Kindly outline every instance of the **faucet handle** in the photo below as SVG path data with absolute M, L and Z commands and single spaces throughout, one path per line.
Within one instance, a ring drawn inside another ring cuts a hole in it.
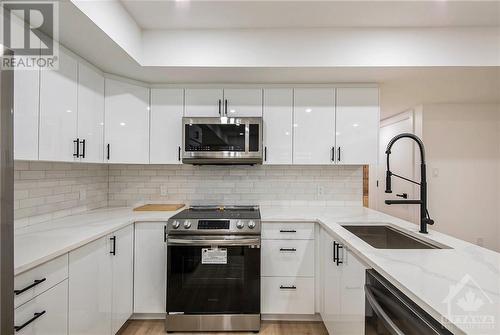
M 422 220 L 428 225 L 434 225 L 434 220 L 429 218 L 426 218 Z
M 408 198 L 408 194 L 407 193 L 404 193 L 400 194 L 396 194 L 397 197 L 400 197 L 406 199 Z

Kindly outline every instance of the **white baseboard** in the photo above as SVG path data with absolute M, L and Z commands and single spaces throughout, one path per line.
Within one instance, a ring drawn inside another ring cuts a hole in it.
M 317 321 L 322 321 L 321 316 L 317 313 L 315 314 L 262 314 L 261 317 L 262 320 L 273 321 L 310 321 L 308 322 Z
M 166 313 L 134 313 L 130 318 L 130 319 L 135 320 L 165 320 L 166 316 Z

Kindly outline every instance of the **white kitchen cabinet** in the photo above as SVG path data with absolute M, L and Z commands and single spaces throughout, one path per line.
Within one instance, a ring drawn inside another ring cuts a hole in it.
M 261 299 L 262 305 L 261 314 L 314 314 L 314 277 L 262 277 L 261 282 Z
M 45 292 L 39 295 L 15 309 L 14 313 L 15 317 L 14 325 L 17 327 L 27 324 L 21 329 L 16 329 L 15 335 L 68 335 L 68 280 L 66 279 Z M 34 319 L 30 323 L 26 324 L 30 319 Z
M 123 81 L 106 78 L 105 83 L 105 155 L 109 163 L 134 163 L 145 164 L 149 163 L 149 89 Z
M 184 106 L 184 89 L 173 89 L 153 88 L 151 91 L 151 109 L 150 164 L 181 164 L 182 128 L 182 121 Z
M 280 276 L 303 277 L 314 277 L 314 262 L 310 261 L 314 258 L 314 240 L 262 240 L 262 257 L 262 267 L 261 276 Z
M 282 239 L 305 240 L 310 240 L 315 238 L 315 222 L 274 222 L 272 223 L 264 223 L 262 226 L 262 239 Z
M 112 256 L 110 253 L 110 241 L 108 237 L 103 237 L 69 253 L 69 334 L 74 335 L 92 335 L 99 334 L 106 335 L 111 333 L 111 323 L 112 271 Z
M 252 89 L 236 88 L 234 89 L 224 89 L 224 106 L 223 110 L 226 117 L 262 117 L 262 88 Z
M 188 117 L 217 117 L 222 116 L 223 108 L 223 89 L 215 88 L 189 88 L 185 90 L 185 106 L 184 115 Z
M 79 154 L 82 162 L 91 162 L 96 163 L 103 162 L 104 157 L 103 154 L 104 147 L 103 143 L 104 139 L 104 78 L 102 74 L 88 65 L 80 62 L 78 66 L 78 137 L 80 143 Z
M 292 126 L 293 110 L 293 89 L 289 88 L 271 88 L 269 89 L 264 89 L 263 108 L 263 123 L 264 155 L 264 164 L 292 164 L 292 136 L 293 130 Z
M 16 69 L 14 72 L 14 159 L 19 160 L 38 160 L 39 100 L 39 82 L 40 70 L 24 70 Z
M 111 333 L 115 335 L 125 322 L 129 319 L 133 312 L 133 269 L 134 235 L 133 225 L 130 225 L 117 231 L 111 235 L 110 239 L 115 239 L 111 248 L 113 253 L 112 262 L 112 300 L 111 307 L 112 324 Z
M 321 268 L 320 290 L 322 298 L 320 313 L 324 323 L 327 329 L 330 334 L 353 335 L 364 335 L 364 326 L 365 300 L 364 295 L 365 273 L 367 267 L 361 262 L 344 246 L 335 251 L 341 262 L 337 263 L 334 258 L 334 242 L 339 243 L 322 228 L 320 235 L 320 250 L 322 255 Z
M 139 222 L 135 224 L 135 240 L 134 269 L 134 313 L 165 313 L 166 309 L 165 303 L 166 295 L 166 253 L 165 232 L 166 222 Z
M 294 90 L 294 113 L 293 136 L 293 164 L 333 164 L 333 151 L 335 144 L 335 90 L 332 88 L 302 88 Z
M 336 93 L 337 97 L 336 118 L 336 161 L 340 164 L 377 164 L 378 139 L 379 123 L 380 119 L 379 110 L 379 93 L 378 88 L 337 88 Z
M 80 160 L 73 155 L 76 154 L 77 122 L 77 98 L 78 86 L 77 81 L 78 61 L 74 58 L 62 48 L 60 48 L 58 63 L 59 67 L 57 70 L 53 70 L 41 71 L 40 78 L 40 111 L 39 134 L 39 159 L 50 161 L 75 161 Z

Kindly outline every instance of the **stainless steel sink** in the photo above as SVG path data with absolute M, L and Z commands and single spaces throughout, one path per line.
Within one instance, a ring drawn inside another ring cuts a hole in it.
M 447 249 L 449 247 L 433 242 L 425 241 L 416 237 L 387 225 L 360 225 L 346 224 L 341 226 L 343 227 L 375 248 L 380 249 Z

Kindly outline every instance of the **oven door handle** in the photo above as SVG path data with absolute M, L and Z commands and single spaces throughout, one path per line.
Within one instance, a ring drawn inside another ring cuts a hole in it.
M 379 317 L 386 327 L 391 335 L 405 335 L 390 318 L 377 301 L 371 288 L 370 285 L 365 285 L 365 296 L 368 302 L 377 316 Z
M 211 238 L 203 239 L 179 237 L 171 238 L 173 237 L 168 237 L 167 242 L 168 246 L 180 245 L 189 246 L 208 246 L 212 245 L 217 246 L 243 246 L 260 247 L 261 242 L 260 238 L 256 237 L 248 238 L 250 237 L 245 237 L 226 239 L 217 239 Z

